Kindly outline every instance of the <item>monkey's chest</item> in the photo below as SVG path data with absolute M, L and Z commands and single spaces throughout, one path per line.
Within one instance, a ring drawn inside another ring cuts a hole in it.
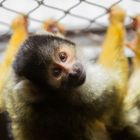
M 57 110 L 55 109 L 49 109 L 46 113 L 41 115 L 39 118 L 41 118 L 42 119 L 37 121 L 39 122 L 35 125 L 38 125 L 38 128 L 42 128 L 40 130 L 41 135 L 43 136 L 45 134 L 46 139 L 49 140 L 54 140 L 58 139 L 63 140 L 86 140 L 84 132 L 85 132 L 85 122 L 84 117 L 80 115 L 80 111 L 78 115 L 78 111 L 70 109 L 72 108 L 62 109 L 62 108 Z M 44 117 L 41 117 L 42 115 Z
M 78 109 L 73 109 L 69 107 L 53 108 L 55 107 L 51 108 L 41 108 L 43 109 L 35 108 L 30 115 L 28 112 L 28 116 L 30 119 L 25 120 L 22 122 L 14 122 L 18 129 L 22 129 L 17 132 L 22 131 L 19 133 L 21 133 L 25 136 L 21 136 L 22 137 L 24 137 L 24 140 L 68 140 L 91 140 L 87 134 L 87 125 L 86 127 L 87 118 L 83 115 L 82 115 L 80 110 Z M 19 135 L 19 139 L 22 140 L 19 134 L 15 134 L 18 136 Z

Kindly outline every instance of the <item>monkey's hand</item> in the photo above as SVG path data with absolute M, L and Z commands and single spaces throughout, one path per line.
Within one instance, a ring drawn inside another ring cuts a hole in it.
M 23 100 L 27 102 L 31 102 L 29 103 L 33 102 L 37 102 L 43 99 L 43 96 L 40 94 L 38 94 L 39 92 L 37 88 L 28 80 L 23 80 L 19 82 L 19 84 L 18 82 L 14 88 L 14 93 L 16 93 L 19 98 L 19 99 Z

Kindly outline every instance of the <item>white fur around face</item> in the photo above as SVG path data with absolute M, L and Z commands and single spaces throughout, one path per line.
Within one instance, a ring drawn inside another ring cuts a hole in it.
M 139 99 L 140 101 L 140 98 L 137 98 L 137 96 L 140 96 L 140 70 L 135 71 L 133 74 L 132 74 L 128 84 L 129 90 L 128 88 L 128 93 L 127 97 L 125 101 L 131 103 L 133 101 L 134 102 Z
M 136 71 L 132 74 L 128 84 L 128 94 L 125 99 L 124 102 L 124 106 L 123 110 L 124 114 L 123 114 L 124 116 L 124 120 L 127 122 L 125 123 L 130 123 L 134 124 L 138 122 L 140 117 L 140 110 L 138 106 L 137 107 L 137 102 L 140 102 L 140 70 L 138 70 Z
M 130 123 L 134 124 L 137 123 L 140 116 L 139 110 L 136 106 L 132 108 L 127 112 L 125 114 L 125 120 L 129 122 Z
M 84 84 L 85 85 L 82 85 L 79 89 L 82 93 L 82 97 L 83 97 L 85 101 L 87 97 L 88 102 L 92 102 L 100 98 L 102 97 L 100 96 L 104 96 L 105 97 L 106 95 L 102 95 L 106 93 L 108 97 L 109 95 L 107 94 L 110 94 L 114 93 L 112 92 L 111 91 L 115 84 L 115 82 L 119 80 L 119 77 L 110 70 L 108 69 L 106 69 L 102 66 L 98 64 L 92 65 L 94 64 L 87 63 L 85 68 L 86 68 L 86 80 Z M 104 92 L 107 90 L 109 92 Z M 83 93 L 86 92 L 86 94 Z

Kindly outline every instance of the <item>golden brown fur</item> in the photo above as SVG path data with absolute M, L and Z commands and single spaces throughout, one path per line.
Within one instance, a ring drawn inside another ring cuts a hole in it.
M 120 109 L 119 108 L 126 90 L 127 70 L 127 61 L 124 55 L 123 40 L 124 42 L 124 31 L 123 20 L 117 20 L 111 24 L 108 30 L 106 40 L 103 46 L 103 50 L 96 65 L 91 62 L 80 62 L 80 61 L 76 54 L 75 44 L 70 41 L 60 37 L 49 35 L 37 35 L 29 37 L 24 43 L 19 51 L 15 61 L 8 80 L 2 93 L 2 100 L 6 111 L 8 112 L 12 122 L 12 129 L 15 140 L 82 140 L 109 140 L 110 138 L 109 134 L 106 130 L 113 126 L 116 115 Z M 74 52 L 69 56 L 74 55 L 74 61 L 78 65 L 78 69 L 74 67 L 75 74 L 71 76 L 77 79 L 76 80 L 65 77 L 58 78 L 59 71 L 58 69 L 54 69 L 54 74 L 58 77 L 54 78 L 55 84 L 50 80 L 50 75 L 52 72 L 49 73 L 50 65 L 61 67 L 65 71 L 64 74 L 68 73 L 68 77 L 70 73 L 65 68 L 69 67 L 68 70 L 74 70 L 70 67 L 74 65 L 72 60 L 72 65 L 67 65 L 67 62 L 63 63 L 58 63 L 57 59 L 55 59 L 62 47 L 71 48 Z M 124 12 L 122 9 L 121 13 L 122 17 L 121 19 L 124 19 Z M 113 41 L 112 44 L 109 43 L 110 37 Z M 83 74 L 87 77 L 83 81 Z M 110 54 L 107 56 L 107 51 Z M 76 74 L 81 73 L 80 76 Z

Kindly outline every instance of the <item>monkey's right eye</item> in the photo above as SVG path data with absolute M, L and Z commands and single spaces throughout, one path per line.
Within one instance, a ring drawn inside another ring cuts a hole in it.
M 61 72 L 61 69 L 59 68 L 53 68 L 52 71 L 53 76 L 57 77 L 60 76 Z
M 64 52 L 60 52 L 59 55 L 60 60 L 63 62 L 65 62 L 67 59 L 67 54 Z

